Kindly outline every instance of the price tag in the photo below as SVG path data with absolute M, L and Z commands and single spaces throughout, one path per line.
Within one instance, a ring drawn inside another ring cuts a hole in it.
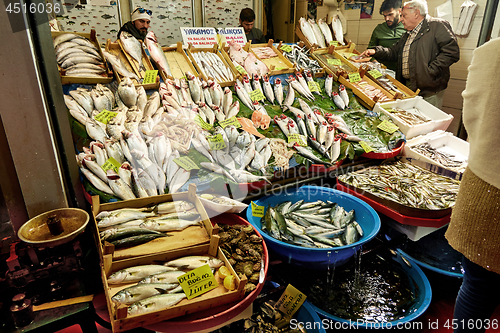
M 259 101 L 265 99 L 265 97 L 260 89 L 257 89 L 250 92 L 250 97 L 252 101 Z
M 203 294 L 219 286 L 208 264 L 207 264 L 200 267 L 190 271 L 186 274 L 182 275 L 177 278 L 188 300 Z
M 378 70 L 374 69 L 367 72 L 375 79 L 380 78 L 378 77 L 382 77 L 382 75 Z
M 350 73 L 349 76 L 349 80 L 351 83 L 355 83 L 360 81 L 362 80 L 360 74 L 358 73 Z
M 237 72 L 240 72 L 242 74 L 247 74 L 246 70 L 240 65 L 234 67 L 239 71 Z
M 341 66 L 342 64 L 342 63 L 340 59 L 327 59 L 327 63 L 331 65 L 337 66 Z
M 195 122 L 202 128 L 206 130 L 208 130 L 212 129 L 212 126 L 204 121 L 201 117 L 200 115 L 196 115 L 196 117 L 194 119 Z
M 344 53 L 343 55 L 346 59 L 350 59 L 352 56 L 356 56 L 356 54 L 352 53 Z
M 156 79 L 158 74 L 158 70 L 147 70 L 145 73 L 144 78 L 142 84 L 152 84 L 156 83 Z
M 285 45 L 287 44 L 283 45 L 279 48 L 285 52 L 289 53 L 292 52 L 292 47 L 289 45 Z
M 310 91 L 313 92 L 320 92 L 320 88 L 318 83 L 314 81 L 308 81 L 308 86 Z
M 94 119 L 104 124 L 106 124 L 113 118 L 117 115 L 117 112 L 109 111 L 104 109 L 103 111 L 102 111 L 94 117 Z
M 285 70 L 290 68 L 287 67 L 279 67 L 275 68 L 276 71 Z
M 105 171 L 106 171 L 110 169 L 114 170 L 117 174 L 120 167 L 122 165 L 112 157 L 111 157 L 100 167 Z
M 252 215 L 255 217 L 264 217 L 265 206 L 260 206 L 256 204 L 252 201 L 251 203 L 252 211 Z
M 210 147 L 211 150 L 221 150 L 227 147 L 226 146 L 226 145 L 221 134 L 215 134 L 217 135 L 207 136 L 207 137 Z
M 174 161 L 177 165 L 187 171 L 194 169 L 199 169 L 198 165 L 192 160 L 187 156 L 184 156 L 176 158 L 175 157 Z
M 393 123 L 386 120 L 383 121 L 376 127 L 390 134 L 392 134 L 399 129 L 399 127 Z
M 238 128 L 242 127 L 238 120 L 237 120 L 235 116 L 233 116 L 233 117 L 220 122 L 219 123 L 219 124 L 223 129 L 228 126 L 234 125 L 237 129 Z
M 296 142 L 301 146 L 307 146 L 307 140 L 305 136 L 300 134 L 290 134 L 288 137 L 288 143 Z
M 280 298 L 275 305 L 275 307 L 284 313 L 287 317 L 292 317 L 295 312 L 299 309 L 306 299 L 307 296 L 301 292 L 291 285 L 289 284 L 283 294 Z
M 366 153 L 368 153 L 374 151 L 374 150 L 369 144 L 364 141 L 360 141 L 359 143 Z
M 394 113 L 399 112 L 393 108 L 384 107 L 385 110 L 391 113 Z
M 339 44 L 339 42 L 337 41 L 330 41 L 330 45 L 338 46 Z

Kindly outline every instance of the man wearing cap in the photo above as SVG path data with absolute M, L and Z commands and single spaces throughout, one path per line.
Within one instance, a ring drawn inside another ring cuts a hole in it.
M 439 108 L 442 107 L 444 92 L 447 87 L 450 76 L 450 66 L 459 60 L 460 52 L 456 37 L 447 21 L 442 19 L 429 16 L 426 0 L 413 0 L 404 3 L 401 15 L 401 19 L 406 31 L 398 42 L 389 48 L 380 46 L 366 50 L 360 55 L 368 57 L 372 56 L 379 61 L 397 61 L 396 79 L 414 90 L 420 89 L 420 94 L 426 101 Z
M 124 24 L 120 29 L 117 35 L 117 39 L 119 39 L 120 34 L 122 31 L 126 31 L 133 35 L 136 38 L 143 41 L 147 34 L 150 25 L 150 21 L 152 13 L 151 10 L 147 10 L 143 8 L 138 7 L 132 12 L 131 16 L 131 20 Z

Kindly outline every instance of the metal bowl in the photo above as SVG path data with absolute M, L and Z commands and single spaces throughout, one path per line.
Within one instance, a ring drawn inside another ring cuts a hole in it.
M 18 231 L 18 237 L 23 241 L 37 247 L 53 247 L 70 241 L 83 232 L 89 220 L 89 216 L 87 212 L 81 209 L 75 208 L 62 208 L 60 209 L 52 210 L 39 215 L 24 223 Z M 48 217 L 54 215 L 61 220 L 64 231 L 59 235 L 54 236 L 50 232 L 46 222 L 47 222 Z

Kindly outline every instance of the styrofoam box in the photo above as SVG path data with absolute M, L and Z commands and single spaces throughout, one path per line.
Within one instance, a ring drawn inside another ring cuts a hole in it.
M 425 142 L 428 142 L 430 146 L 437 149 L 438 151 L 454 155 L 459 160 L 467 161 L 469 153 L 469 143 L 455 136 L 451 132 L 436 131 L 423 136 L 419 136 L 407 141 L 404 147 L 403 156 L 411 158 L 440 166 L 440 167 L 454 171 L 456 170 L 447 168 L 438 162 L 415 151 L 412 147 Z
M 426 101 L 420 96 L 417 97 L 382 103 L 376 103 L 373 109 L 373 112 L 384 113 L 390 117 L 393 121 L 406 136 L 408 140 L 419 135 L 426 134 L 438 130 L 446 130 L 452 121 L 453 120 L 453 116 L 442 111 Z M 383 108 L 395 108 L 397 107 L 404 109 L 416 108 L 432 120 L 428 122 L 411 126 L 404 123 L 396 116 Z

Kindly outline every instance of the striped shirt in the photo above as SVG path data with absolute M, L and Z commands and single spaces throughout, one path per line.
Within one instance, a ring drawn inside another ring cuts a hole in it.
M 420 30 L 424 20 L 422 20 L 413 30 L 409 32 L 409 36 L 405 44 L 403 49 L 402 60 L 402 76 L 407 79 L 409 79 L 410 78 L 408 61 L 410 48 L 411 44 L 417 35 L 419 31 Z

